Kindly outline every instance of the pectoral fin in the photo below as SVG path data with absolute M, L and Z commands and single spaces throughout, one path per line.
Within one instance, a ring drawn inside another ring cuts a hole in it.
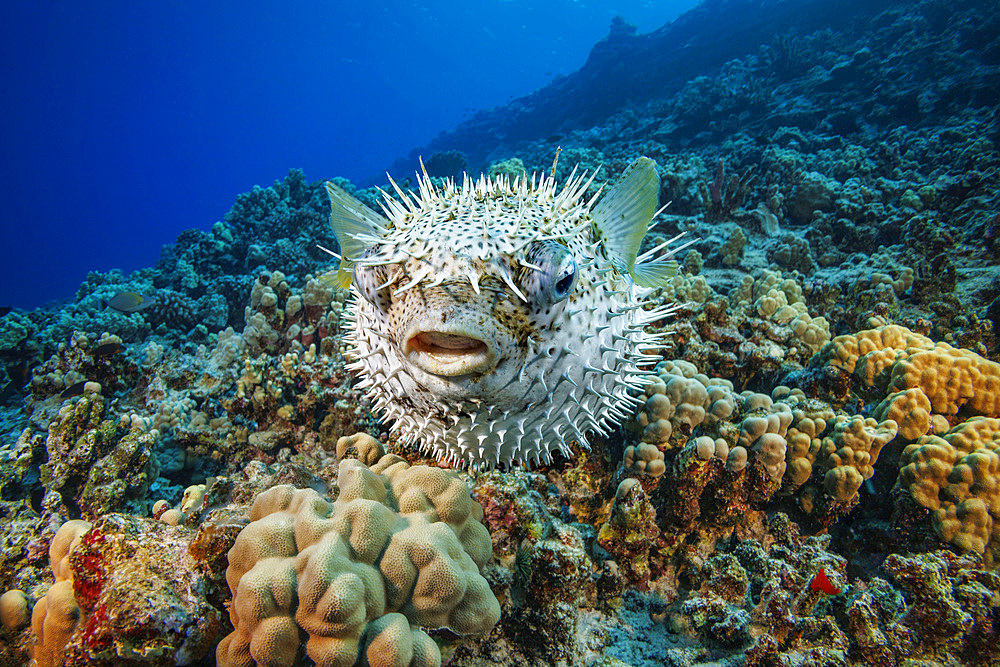
M 664 286 L 669 280 L 677 275 L 678 271 L 678 262 L 675 260 L 655 260 L 648 262 L 635 264 L 632 269 L 631 273 L 634 283 L 642 287 L 656 288 Z

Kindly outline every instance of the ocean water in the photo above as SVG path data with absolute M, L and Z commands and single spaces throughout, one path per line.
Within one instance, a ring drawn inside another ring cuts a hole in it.
M 224 215 L 237 194 L 284 177 L 289 168 L 300 168 L 313 180 L 340 176 L 365 183 L 380 179 L 392 162 L 477 111 L 502 105 L 582 66 L 592 45 L 606 33 L 612 17 L 621 14 L 643 31 L 654 30 L 693 5 L 693 1 L 531 2 L 492 0 L 480 3 L 381 2 L 377 3 L 299 2 L 286 6 L 258 2 L 176 3 L 12 3 L 2 10 L 0 54 L 5 65 L 0 84 L 6 103 L 0 114 L 2 229 L 10 249 L 7 268 L 13 278 L 0 289 L 0 306 L 35 307 L 48 300 L 70 298 L 89 270 L 132 270 L 156 263 L 160 248 L 185 228 L 207 229 Z
M 0 665 L 410 664 L 589 667 L 1000 666 L 1000 5 L 990 0 L 709 0 L 698 4 L 568 2 L 335 6 L 36 4 L 3 10 L 3 220 L 8 267 L 0 307 Z

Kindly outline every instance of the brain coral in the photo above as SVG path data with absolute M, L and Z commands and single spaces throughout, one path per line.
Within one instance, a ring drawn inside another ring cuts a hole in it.
M 908 489 L 912 498 L 921 506 L 931 510 L 932 525 L 939 537 L 963 550 L 983 554 L 988 562 L 995 562 L 1000 554 L 1000 418 L 973 417 L 941 436 L 931 435 L 923 436 L 903 450 L 900 460 L 899 484 Z
M 898 423 L 900 436 L 910 441 L 931 432 L 942 433 L 966 416 L 1000 417 L 1000 365 L 966 349 L 955 348 L 944 342 L 935 343 L 928 338 L 897 325 L 887 325 L 855 334 L 839 336 L 823 347 L 817 359 L 820 363 L 838 368 L 850 374 L 863 387 L 876 388 L 886 392 L 885 399 L 873 410 L 873 417 L 880 420 L 890 419 Z
M 370 468 L 353 459 L 340 462 L 338 499 L 331 504 L 311 489 L 277 486 L 257 496 L 250 511 L 251 522 L 240 534 L 229 554 L 228 582 L 234 598 L 229 614 L 236 629 L 220 643 L 216 656 L 220 665 L 290 665 L 300 653 L 300 637 L 306 637 L 305 652 L 318 666 L 351 666 L 363 657 L 368 665 L 440 665 L 441 656 L 433 640 L 420 628 L 447 628 L 460 635 L 488 632 L 499 620 L 500 606 L 480 572 L 493 553 L 490 537 L 482 523 L 482 508 L 471 499 L 469 489 L 455 472 L 424 466 L 411 466 L 394 455 L 386 455 Z
M 663 447 L 682 446 L 693 429 L 706 421 L 711 422 L 730 417 L 735 408 L 732 383 L 727 380 L 708 377 L 698 372 L 694 365 L 684 360 L 665 360 L 656 365 L 656 375 L 645 389 L 646 401 L 637 414 L 638 425 L 642 428 L 640 442 Z M 682 436 L 670 439 L 675 432 Z
M 63 523 L 50 543 L 49 556 L 55 582 L 34 607 L 31 620 L 35 640 L 32 657 L 35 663 L 41 667 L 53 666 L 62 664 L 64 647 L 77 626 L 81 613 L 74 596 L 73 585 L 73 576 L 68 557 L 80 544 L 81 538 L 92 526 L 88 523 L 79 519 Z

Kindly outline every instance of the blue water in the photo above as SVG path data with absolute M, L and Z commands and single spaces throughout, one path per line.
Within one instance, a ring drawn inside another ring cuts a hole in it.
M 380 175 L 392 162 L 478 110 L 501 105 L 583 65 L 592 45 L 607 33 L 611 18 L 619 13 L 642 32 L 654 30 L 697 3 L 692 0 L 579 2 L 565 0 L 458 2 L 335 3 L 211 2 L 204 3 L 38 2 L 7 4 L 0 15 L 0 91 L 2 95 L 0 209 L 7 279 L 0 283 L 0 306 L 34 307 L 47 300 L 70 298 L 89 270 L 132 270 L 156 263 L 160 248 L 184 228 L 208 228 L 223 217 L 237 194 L 283 177 L 291 167 L 303 168 L 309 180 L 340 176 L 362 181 Z

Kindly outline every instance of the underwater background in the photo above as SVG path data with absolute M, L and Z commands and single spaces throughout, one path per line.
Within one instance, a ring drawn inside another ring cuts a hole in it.
M 311 180 L 341 176 L 365 186 L 383 182 L 391 162 L 477 111 L 508 102 L 580 67 L 615 15 L 621 13 L 647 33 L 694 5 L 692 0 L 581 3 L 567 0 L 540 3 L 493 0 L 480 3 L 383 2 L 379 3 L 299 2 L 282 7 L 260 2 L 169 3 L 122 6 L 118 3 L 14 3 L 2 10 L 0 54 L 7 65 L 0 84 L 9 103 L 0 113 L 0 143 L 4 155 L 0 194 L 7 203 L 2 219 L 6 235 L 18 248 L 45 248 L 46 262 L 31 258 L 32 253 L 12 253 L 7 267 L 20 278 L 0 289 L 0 306 L 32 307 L 69 296 L 90 270 L 133 270 L 156 263 L 161 246 L 187 228 L 207 229 L 227 212 L 235 194 L 280 177 L 291 167 L 302 169 Z
M 701 3 L 499 3 L 338 6 L 24 4 L 4 9 L 3 223 L 9 277 L 0 298 L 0 664 L 33 664 L 972 665 L 1000 665 L 1000 212 L 1000 7 L 983 0 L 711 0 Z M 495 470 L 455 470 L 399 442 L 348 369 L 351 296 L 326 273 L 337 265 L 319 246 L 336 250 L 325 179 L 378 212 L 391 175 L 403 192 L 416 188 L 420 157 L 435 188 L 451 178 L 601 171 L 583 199 L 614 181 L 640 155 L 655 160 L 662 206 L 642 250 L 686 233 L 677 274 L 650 298 L 679 308 L 648 328 L 665 336 L 654 378 L 621 428 L 545 465 Z

